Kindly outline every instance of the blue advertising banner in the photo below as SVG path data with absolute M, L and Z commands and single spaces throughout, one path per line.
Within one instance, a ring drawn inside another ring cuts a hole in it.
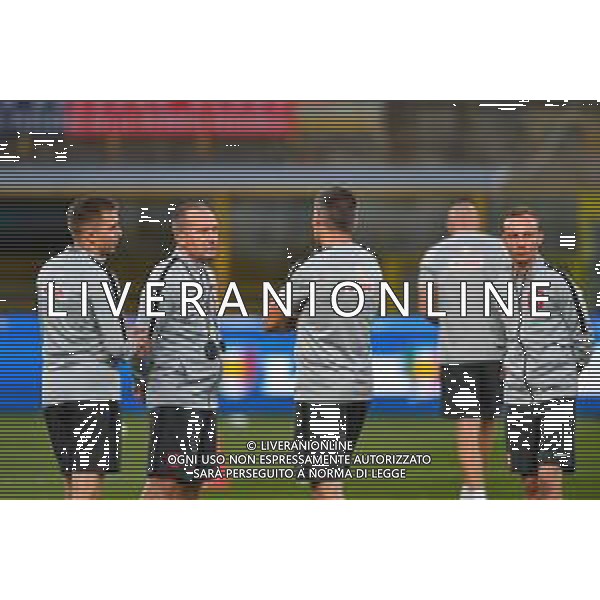
M 261 318 L 225 319 L 223 330 L 228 350 L 224 358 L 224 377 L 220 396 L 221 410 L 228 414 L 262 412 L 289 412 L 293 410 L 293 334 L 268 334 L 263 331 Z M 372 411 L 412 415 L 438 414 L 440 410 L 439 387 L 435 354 L 436 328 L 421 318 L 387 318 L 375 321 L 372 335 L 374 359 L 374 390 Z M 40 334 L 35 314 L 15 314 L 0 316 L 0 411 L 30 411 L 40 408 L 41 364 Z M 600 355 L 595 352 L 592 362 L 580 378 L 579 412 L 600 415 L 600 390 L 594 382 L 599 381 Z M 144 409 L 131 395 L 131 374 L 127 366 L 122 369 L 124 409 L 133 411 Z M 600 334 L 600 317 L 593 318 L 597 341 Z

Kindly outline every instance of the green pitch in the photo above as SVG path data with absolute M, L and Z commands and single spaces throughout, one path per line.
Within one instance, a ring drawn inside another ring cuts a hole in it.
M 461 478 L 454 445 L 453 423 L 440 418 L 407 418 L 372 416 L 366 423 L 358 449 L 359 453 L 374 453 L 431 454 L 431 465 L 406 465 L 406 480 L 361 479 L 346 481 L 347 496 L 352 499 L 456 499 Z M 57 499 L 62 497 L 62 480 L 54 462 L 41 415 L 4 414 L 0 418 L 0 499 Z M 138 415 L 125 415 L 123 422 L 122 469 L 120 473 L 108 476 L 105 497 L 109 499 L 134 499 L 139 496 L 144 480 L 148 425 L 146 417 Z M 600 419 L 579 419 L 578 424 L 578 454 L 577 475 L 567 477 L 566 496 L 572 499 L 600 499 Z M 254 416 L 249 418 L 223 417 L 218 425 L 221 450 L 224 454 L 246 452 L 246 441 L 277 440 L 291 440 L 294 418 Z M 309 486 L 291 481 L 264 481 L 232 480 L 225 485 L 210 487 L 202 494 L 204 499 L 309 499 Z M 492 499 L 510 499 L 523 497 L 519 478 L 509 473 L 506 461 L 503 426 L 499 421 L 488 481 L 488 492 Z

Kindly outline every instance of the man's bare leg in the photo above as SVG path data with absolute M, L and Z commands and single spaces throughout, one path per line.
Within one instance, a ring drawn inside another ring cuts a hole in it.
M 559 465 L 551 463 L 540 464 L 538 478 L 540 491 L 539 498 L 546 500 L 560 500 L 563 496 L 563 472 Z
M 176 488 L 177 483 L 171 477 L 154 476 L 147 478 L 141 497 L 142 500 L 168 500 L 176 498 L 177 493 Z
M 336 500 L 345 499 L 343 482 L 333 482 L 325 481 L 323 482 L 316 482 L 312 484 L 312 498 L 316 500 Z
M 526 499 L 532 500 L 536 500 L 540 499 L 539 494 L 540 491 L 539 486 L 539 480 L 538 475 L 529 475 L 521 477 L 525 488 L 525 493 Z
M 201 491 L 202 487 L 202 481 L 197 483 L 176 483 L 174 493 L 174 499 L 185 500 L 197 500 Z
M 483 470 L 483 477 L 485 477 L 485 469 L 492 453 L 494 430 L 494 426 L 495 424 L 493 420 L 481 420 L 481 440 L 480 445 L 482 454 Z
M 482 447 L 482 422 L 480 419 L 468 418 L 458 419 L 457 428 L 457 449 L 462 472 L 463 485 L 473 490 L 484 490 L 485 486 L 484 475 L 484 461 Z
M 69 485 L 70 489 L 70 499 L 79 500 L 88 500 L 99 499 L 102 497 L 103 475 L 98 473 L 74 473 L 69 477 L 70 481 Z
M 71 475 L 65 475 L 64 480 L 64 498 L 68 500 L 72 499 L 72 484 Z

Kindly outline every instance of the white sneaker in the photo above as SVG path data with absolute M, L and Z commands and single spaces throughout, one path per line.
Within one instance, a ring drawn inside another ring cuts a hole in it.
M 460 500 L 487 500 L 485 488 L 476 488 L 469 486 L 462 486 L 461 491 L 459 497 Z

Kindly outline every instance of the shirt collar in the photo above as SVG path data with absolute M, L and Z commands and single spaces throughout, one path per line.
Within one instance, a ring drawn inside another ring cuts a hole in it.
M 75 253 L 80 255 L 91 259 L 97 262 L 103 263 L 107 261 L 107 257 L 103 256 L 98 256 L 94 255 L 82 247 L 75 244 L 67 246 L 66 250 L 71 253 Z
M 171 255 L 172 257 L 179 258 L 186 261 L 191 262 L 190 258 L 185 251 L 179 248 L 175 248 Z
M 183 249 L 179 248 L 175 248 L 172 253 L 171 256 L 182 260 L 193 267 L 203 269 L 207 265 L 202 261 L 197 261 L 192 259 Z

